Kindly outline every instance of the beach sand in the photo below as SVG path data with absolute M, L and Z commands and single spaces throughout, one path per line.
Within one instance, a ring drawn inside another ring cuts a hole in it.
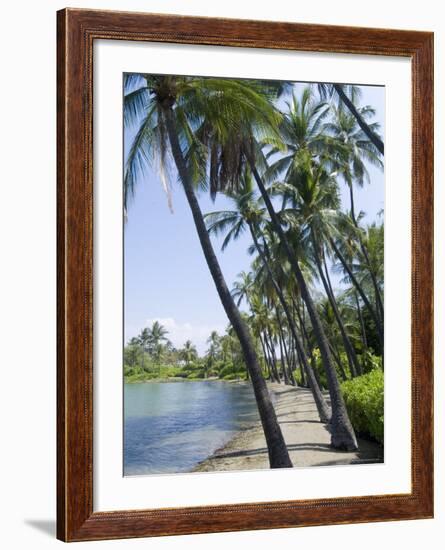
M 276 412 L 294 467 L 374 463 L 383 461 L 383 450 L 381 446 L 371 441 L 359 439 L 359 451 L 349 452 L 338 451 L 330 447 L 330 434 L 326 425 L 320 422 L 311 392 L 307 389 L 274 383 L 268 385 L 272 395 Z M 261 469 L 269 469 L 267 448 L 260 421 L 250 427 L 237 433 L 225 446 L 218 450 L 210 457 L 199 464 L 193 471 L 198 472 Z

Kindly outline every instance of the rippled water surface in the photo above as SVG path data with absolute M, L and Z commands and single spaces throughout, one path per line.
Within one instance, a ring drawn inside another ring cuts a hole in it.
M 228 383 L 217 381 L 204 381 L 186 382 L 125 384 L 124 393 L 124 475 L 141 475 L 165 473 L 185 472 L 189 471 L 223 445 L 241 428 L 258 419 L 258 415 L 252 388 L 248 383 Z

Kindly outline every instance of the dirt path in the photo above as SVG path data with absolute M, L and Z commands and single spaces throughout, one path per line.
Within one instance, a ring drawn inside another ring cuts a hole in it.
M 382 450 L 379 445 L 365 440 L 359 440 L 359 450 L 355 452 L 343 452 L 334 450 L 330 446 L 330 435 L 326 426 L 319 421 L 315 404 L 310 390 L 297 387 L 286 386 L 274 383 L 269 386 L 274 396 L 275 408 L 277 415 L 294 467 L 316 466 L 378 462 L 382 462 Z M 218 450 L 215 454 L 198 465 L 193 471 L 224 471 L 231 470 L 264 469 L 269 468 L 268 455 L 261 424 L 259 423 L 239 433 L 222 448 Z

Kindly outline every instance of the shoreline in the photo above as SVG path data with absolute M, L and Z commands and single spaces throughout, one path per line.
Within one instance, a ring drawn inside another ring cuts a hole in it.
M 326 425 L 320 422 L 314 401 L 310 390 L 303 388 L 274 383 L 267 383 L 293 465 L 297 467 L 383 463 L 383 448 L 376 442 L 358 438 L 359 450 L 352 452 L 343 452 L 330 447 L 330 434 Z M 194 467 L 190 472 L 233 471 L 240 470 L 269 469 L 268 452 L 260 420 L 240 430 L 224 445 Z
M 187 382 L 214 382 L 237 383 L 246 383 L 250 381 L 246 380 L 238 379 L 229 380 L 225 380 L 217 377 L 201 378 L 192 379 L 194 378 L 171 377 L 169 378 L 155 378 L 143 380 L 124 380 L 124 384 L 133 384 L 156 383 L 166 383 L 170 382 L 174 383 Z

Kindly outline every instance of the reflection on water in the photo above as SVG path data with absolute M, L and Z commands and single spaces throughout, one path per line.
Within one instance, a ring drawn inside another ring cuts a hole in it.
M 236 431 L 259 418 L 252 389 L 249 383 L 228 383 L 217 381 L 125 384 L 124 393 L 124 475 L 143 475 L 161 473 L 187 472 L 222 446 L 233 436 Z

